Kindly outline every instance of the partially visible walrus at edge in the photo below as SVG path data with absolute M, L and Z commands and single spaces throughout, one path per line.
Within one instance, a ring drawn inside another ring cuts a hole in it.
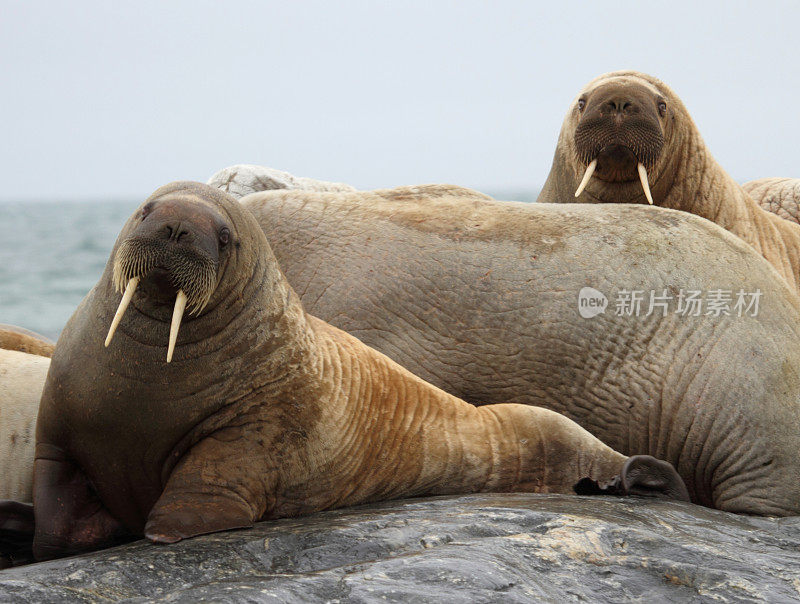
M 712 157 L 689 113 L 677 95 L 662 82 L 651 76 L 635 71 L 619 71 L 600 76 L 586 85 L 571 104 L 560 133 L 551 170 L 539 198 L 539 202 L 632 203 L 648 203 L 692 213 L 712 221 L 749 243 L 771 263 L 796 292 L 800 286 L 800 226 L 763 210 L 747 193 Z
M 79 306 L 59 338 L 42 398 L 37 427 L 34 485 L 35 536 L 31 550 L 39 561 L 95 548 L 143 535 L 157 543 L 170 543 L 200 534 L 250 526 L 256 521 L 405 496 L 512 490 L 540 492 L 641 494 L 689 499 L 684 484 L 670 465 L 647 456 L 624 457 L 566 418 L 549 410 L 519 405 L 475 407 L 427 383 L 353 337 L 305 313 L 299 299 L 285 279 L 265 237 L 252 215 L 238 201 L 204 184 L 182 182 L 160 188 L 134 213 L 122 230 L 101 279 Z M 0 504 L 0 527 L 17 531 L 10 548 L 25 545 L 17 507 Z
M 31 473 L 33 464 L 35 420 L 41 395 L 54 346 L 52 342 L 43 336 L 16 326 L 0 324 L 0 499 L 12 499 L 31 502 Z
M 684 479 L 694 502 L 733 512 L 769 515 L 797 515 L 800 508 L 800 300 L 764 259 L 745 243 L 710 222 L 685 213 L 636 205 L 532 204 L 494 201 L 476 192 L 454 186 L 426 185 L 386 190 L 340 193 L 273 191 L 249 195 L 240 202 L 257 217 L 286 276 L 310 312 L 347 331 L 440 388 L 475 404 L 508 401 L 546 407 L 567 415 L 612 447 L 625 453 L 646 453 L 671 462 Z M 734 298 L 719 317 L 689 309 L 688 292 L 708 293 L 725 290 Z M 735 307 L 739 291 L 761 297 L 757 312 L 738 313 Z M 596 316 L 584 318 L 579 312 L 582 302 L 593 302 Z M 663 302 L 648 309 L 651 291 Z
M 43 336 L 16 326 L 0 324 L 0 501 L 5 499 L 29 503 L 32 499 L 32 477 L 34 454 L 36 418 L 54 344 Z M 27 514 L 26 507 L 13 503 L 7 503 L 3 527 L 13 532 L 17 518 L 24 525 Z M 0 547 L 0 570 L 12 564 L 16 547 Z M 0 539 L 12 537 L 4 530 L 0 530 Z
M 745 192 L 765 210 L 775 214 L 786 220 L 800 224 L 800 178 L 772 177 L 745 182 L 742 186 Z

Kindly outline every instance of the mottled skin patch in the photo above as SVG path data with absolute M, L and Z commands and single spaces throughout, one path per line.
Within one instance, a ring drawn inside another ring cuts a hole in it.
M 785 367 L 800 368 L 800 310 L 797 298 L 771 266 L 744 242 L 707 221 L 682 212 L 634 204 L 527 204 L 492 201 L 454 186 L 446 196 L 440 185 L 435 196 L 411 195 L 408 188 L 372 192 L 342 193 L 276 191 L 253 194 L 241 200 L 262 226 L 285 274 L 309 311 L 352 334 L 435 385 L 474 404 L 512 402 L 546 407 L 563 413 L 613 447 L 628 454 L 646 453 L 671 461 L 685 479 L 695 502 L 731 511 L 759 514 L 790 515 L 800 513 L 800 378 L 796 369 L 787 373 Z M 759 316 L 676 316 L 674 299 L 666 317 L 643 308 L 640 317 L 616 316 L 614 296 L 621 290 L 668 291 L 674 298 L 682 290 L 762 291 Z M 577 306 L 577 292 L 588 285 L 609 296 L 609 310 L 589 321 L 580 317 Z

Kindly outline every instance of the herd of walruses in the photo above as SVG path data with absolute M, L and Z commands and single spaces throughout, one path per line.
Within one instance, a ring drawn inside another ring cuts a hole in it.
M 631 495 L 671 498 L 738 513 L 775 516 L 800 515 L 800 224 L 797 219 L 800 184 L 795 179 L 766 179 L 740 186 L 713 160 L 682 101 L 662 81 L 627 70 L 600 76 L 583 88 L 568 109 L 539 203 L 503 202 L 463 187 L 432 184 L 367 192 L 248 165 L 227 168 L 205 184 L 178 181 L 157 189 L 127 220 L 111 252 L 104 273 L 70 318 L 56 345 L 25 329 L 0 325 L 0 565 L 55 558 L 143 537 L 166 544 L 209 532 L 250 526 L 256 521 L 405 496 L 493 491 Z

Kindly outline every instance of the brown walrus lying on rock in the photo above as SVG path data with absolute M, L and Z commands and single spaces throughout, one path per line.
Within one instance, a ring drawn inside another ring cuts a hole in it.
M 520 405 L 494 405 L 477 408 L 425 382 L 351 336 L 307 314 L 284 277 L 261 229 L 249 211 L 221 191 L 196 183 L 173 183 L 156 191 L 125 224 L 101 279 L 79 306 L 59 339 L 43 394 L 38 423 L 34 483 L 35 531 L 33 554 L 41 560 L 99 547 L 142 534 L 154 542 L 169 543 L 204 533 L 250 526 L 256 521 L 391 498 L 416 495 L 519 490 L 540 492 L 635 493 L 687 499 L 686 487 L 670 465 L 647 456 L 624 457 L 557 412 Z
M 434 385 L 474 404 L 512 402 L 546 407 L 570 417 L 613 448 L 627 454 L 649 454 L 672 463 L 684 479 L 694 502 L 732 512 L 782 516 L 800 513 L 800 299 L 750 246 L 713 224 L 690 214 L 640 205 L 530 204 L 494 201 L 474 191 L 442 184 L 345 193 L 274 191 L 253 194 L 240 200 L 258 219 L 287 278 L 309 312 L 351 333 Z M 579 311 L 598 310 L 586 319 Z M 736 306 L 741 299 L 751 310 Z
M 550 172 L 539 198 L 541 202 L 562 203 L 572 201 L 592 203 L 648 203 L 692 213 L 712 221 L 749 243 L 771 263 L 794 290 L 800 289 L 800 227 L 763 210 L 747 193 L 712 157 L 690 115 L 680 99 L 667 85 L 653 77 L 636 71 L 618 71 L 599 76 L 584 87 L 572 103 L 563 123 Z

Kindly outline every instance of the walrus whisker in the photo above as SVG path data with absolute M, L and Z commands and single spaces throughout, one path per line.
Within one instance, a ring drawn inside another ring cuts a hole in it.
M 167 355 L 167 363 L 171 362 L 173 355 L 180 325 L 187 301 L 187 297 L 183 290 L 179 290 L 177 295 L 173 312 L 169 338 L 169 343 Z
M 582 180 L 579 185 L 574 195 L 577 199 L 583 191 L 588 183 L 597 165 L 597 159 L 593 159 L 587 167 Z
M 131 300 L 139 282 L 139 277 L 133 277 L 128 282 L 121 300 L 112 322 L 104 345 L 108 347 L 119 324 Z
M 646 197 L 650 205 L 654 204 L 650 189 L 648 179 L 647 172 L 645 167 L 640 161 L 637 165 L 637 169 L 639 173 L 641 183 Z

